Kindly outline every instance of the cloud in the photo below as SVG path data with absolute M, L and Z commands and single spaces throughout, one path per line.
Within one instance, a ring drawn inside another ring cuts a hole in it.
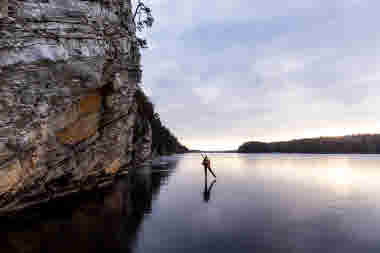
M 220 94 L 221 92 L 219 88 L 215 87 L 196 87 L 192 89 L 194 90 L 193 91 L 196 96 L 198 96 L 203 104 L 207 105 L 211 103 L 217 99 L 221 94 Z
M 379 80 L 380 33 L 374 25 L 380 4 L 374 1 L 326 1 L 299 0 L 279 1 L 272 0 L 262 1 L 243 0 L 231 1 L 158 1 L 150 0 L 157 23 L 147 35 L 152 47 L 143 52 L 144 86 L 150 91 L 160 113 L 165 122 L 181 140 L 192 148 L 212 146 L 216 148 L 235 148 L 245 140 L 274 140 L 316 135 L 344 134 L 362 132 L 375 132 L 380 130 L 377 95 L 380 91 Z

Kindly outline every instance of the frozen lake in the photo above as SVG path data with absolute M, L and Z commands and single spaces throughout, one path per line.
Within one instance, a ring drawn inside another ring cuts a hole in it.
M 168 168 L 147 168 L 134 172 L 119 180 L 111 190 L 103 194 L 90 194 L 65 204 L 50 206 L 42 217 L 29 223 L 17 224 L 4 228 L 0 246 L 1 252 L 145 252 L 244 252 L 380 252 L 380 242 L 377 237 L 380 233 L 380 155 L 321 155 L 287 154 L 209 154 L 217 181 L 209 174 L 206 182 L 199 154 L 186 154 L 162 158 L 170 163 Z

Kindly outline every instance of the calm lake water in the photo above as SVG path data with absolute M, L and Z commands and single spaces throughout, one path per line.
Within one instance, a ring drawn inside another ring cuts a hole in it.
M 188 154 L 162 158 L 170 163 L 167 168 L 147 168 L 133 172 L 124 178 L 119 179 L 112 189 L 104 193 L 88 194 L 35 210 L 28 221 L 16 219 L 4 223 L 0 237 L 0 252 L 137 252 L 285 252 L 380 252 L 380 155 L 314 155 L 292 154 L 210 154 L 217 181 L 209 174 L 206 182 L 199 154 Z

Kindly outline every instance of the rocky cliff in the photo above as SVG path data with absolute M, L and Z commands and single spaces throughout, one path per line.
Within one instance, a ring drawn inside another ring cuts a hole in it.
M 139 104 L 135 97 L 141 77 L 139 48 L 130 0 L 30 0 L 26 1 L 2 0 L 0 10 L 0 188 L 0 214 L 17 210 L 75 192 L 101 187 L 109 184 L 116 174 L 124 173 L 129 168 L 146 162 L 151 158 L 152 130 L 149 120 L 139 113 Z

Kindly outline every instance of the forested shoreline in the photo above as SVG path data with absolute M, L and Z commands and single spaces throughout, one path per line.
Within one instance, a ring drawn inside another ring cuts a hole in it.
M 360 134 L 358 135 L 352 135 L 336 137 L 324 137 L 301 139 L 277 142 L 256 142 L 258 141 L 247 142 L 241 145 L 238 149 L 238 153 L 272 153 L 276 152 L 283 153 L 354 153 L 375 154 L 380 153 L 380 134 Z

